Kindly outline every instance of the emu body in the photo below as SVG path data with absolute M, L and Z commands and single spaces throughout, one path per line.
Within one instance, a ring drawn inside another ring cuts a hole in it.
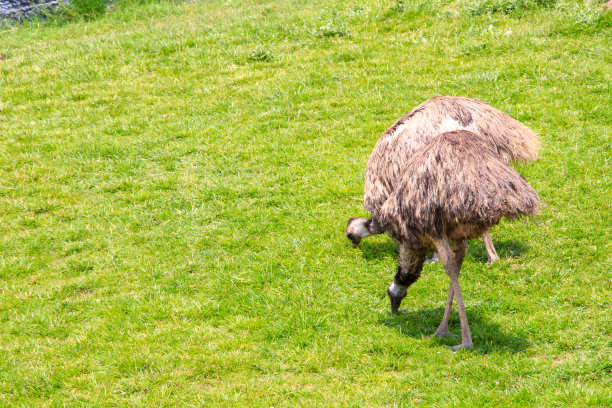
M 467 249 L 466 240 L 480 236 L 503 218 L 515 219 L 527 215 L 535 215 L 539 206 L 539 200 L 535 192 L 528 184 L 486 140 L 468 131 L 456 131 L 443 134 L 431 139 L 414 152 L 405 163 L 391 192 L 370 221 L 381 232 L 387 232 L 392 236 L 399 248 L 399 264 L 397 274 L 387 290 L 391 303 L 392 311 L 397 311 L 410 286 L 419 279 L 427 251 L 436 250 L 450 280 L 450 285 L 444 315 L 436 333 L 437 337 L 448 335 L 448 320 L 453 299 L 456 299 L 461 324 L 462 342 L 455 349 L 472 347 L 472 341 L 458 278 Z
M 406 114 L 385 131 L 377 143 L 371 155 L 366 168 L 364 202 L 365 209 L 372 214 L 372 218 L 355 218 L 350 220 L 347 226 L 346 235 L 356 246 L 366 236 L 382 233 L 383 229 L 376 222 L 380 208 L 394 190 L 406 163 L 413 154 L 433 138 L 443 133 L 459 130 L 467 130 L 479 136 L 506 161 L 517 161 L 528 162 L 537 159 L 538 142 L 537 135 L 521 123 L 486 103 L 477 99 L 462 97 L 439 96 L 426 101 Z M 481 233 L 490 263 L 499 259 L 488 231 Z

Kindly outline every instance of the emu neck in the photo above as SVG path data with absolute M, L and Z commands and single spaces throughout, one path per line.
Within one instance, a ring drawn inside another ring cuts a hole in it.
M 394 284 L 402 287 L 407 288 L 419 279 L 426 256 L 426 252 L 425 248 L 419 249 L 415 249 L 404 243 L 399 243 L 398 245 L 400 261 L 398 266 L 398 270 L 394 279 Z

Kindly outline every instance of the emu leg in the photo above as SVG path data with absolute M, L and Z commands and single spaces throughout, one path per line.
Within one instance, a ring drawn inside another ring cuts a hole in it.
M 448 296 L 444 313 L 443 318 L 436 331 L 433 336 L 439 337 L 454 336 L 450 332 L 448 327 L 448 323 L 454 295 L 453 287 L 449 285 Z
M 424 262 L 431 263 L 437 263 L 439 260 L 439 256 L 437 251 L 435 251 L 430 259 L 428 259 Z
M 448 325 L 454 294 L 453 286 L 449 284 L 448 296 L 444 313 L 443 318 L 441 322 L 434 335 L 437 337 L 454 336 L 449 332 Z M 455 262 L 459 272 L 460 270 L 467 251 L 467 245 L 465 239 L 457 241 L 454 252 Z
M 473 345 L 470 329 L 468 324 L 467 317 L 458 280 L 459 272 L 457 269 L 449 271 L 452 272 L 449 274 L 451 282 L 457 301 L 457 306 L 459 314 L 460 319 L 462 340 L 461 344 L 456 346 L 452 347 L 453 350 L 458 350 L 463 348 L 470 349 L 474 346 Z
M 451 348 L 454 350 L 458 350 L 462 348 L 473 348 L 472 340 L 462 296 L 458 280 L 460 268 L 465 255 L 466 247 L 465 240 L 458 240 L 456 252 L 452 251 L 447 238 L 443 237 L 442 239 L 434 240 L 436 246 L 442 262 L 443 262 L 446 272 L 450 279 L 449 298 L 451 289 L 457 300 L 457 306 L 459 314 L 461 327 L 462 343 Z M 445 323 L 444 317 L 441 326 L 446 323 L 446 329 L 448 332 L 448 318 Z M 450 315 L 450 305 L 447 301 L 448 311 Z M 447 314 L 447 310 L 445 310 L 445 317 Z
M 490 235 L 488 231 L 482 234 L 483 243 L 484 243 L 487 254 L 488 261 L 486 262 L 489 264 L 496 262 L 500 259 L 496 251 Z M 431 263 L 437 263 L 439 260 L 439 256 L 437 251 L 435 251 L 430 259 L 428 259 L 424 262 Z
M 497 261 L 500 259 L 497 254 L 490 235 L 488 231 L 484 233 L 483 232 L 482 237 L 485 247 L 487 253 L 488 261 L 489 264 Z

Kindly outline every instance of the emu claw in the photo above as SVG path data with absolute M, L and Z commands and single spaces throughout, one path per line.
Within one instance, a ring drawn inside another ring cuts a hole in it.
M 439 333 L 437 332 L 431 336 L 429 337 L 434 337 L 443 338 L 447 337 L 458 338 L 458 336 L 449 332 L 443 332 Z
M 485 263 L 488 265 L 494 264 L 495 263 L 501 259 L 498 257 L 495 257 L 488 259 L 489 260 Z

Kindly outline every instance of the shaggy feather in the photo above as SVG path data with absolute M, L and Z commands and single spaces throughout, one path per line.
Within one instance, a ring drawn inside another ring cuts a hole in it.
M 394 190 L 381 207 L 377 221 L 382 228 L 393 235 L 396 240 L 412 242 L 416 248 L 423 244 L 423 237 L 441 237 L 445 234 L 450 238 L 470 238 L 477 237 L 504 217 L 514 219 L 524 215 L 535 215 L 540 204 L 537 195 L 522 176 L 515 171 L 491 146 L 485 139 L 471 132 L 462 130 L 443 134 L 431 139 L 423 146 L 412 154 L 403 167 Z
M 426 101 L 406 114 L 385 131 L 377 143 L 371 155 L 366 169 L 364 202 L 366 210 L 372 214 L 374 220 L 378 219 L 377 214 L 380 208 L 394 189 L 407 160 L 420 148 L 431 139 L 443 133 L 458 130 L 468 130 L 483 137 L 490 147 L 508 161 L 517 161 L 528 162 L 536 159 L 539 145 L 537 135 L 521 123 L 484 102 L 473 98 L 440 96 Z M 378 228 L 374 222 L 373 229 Z

